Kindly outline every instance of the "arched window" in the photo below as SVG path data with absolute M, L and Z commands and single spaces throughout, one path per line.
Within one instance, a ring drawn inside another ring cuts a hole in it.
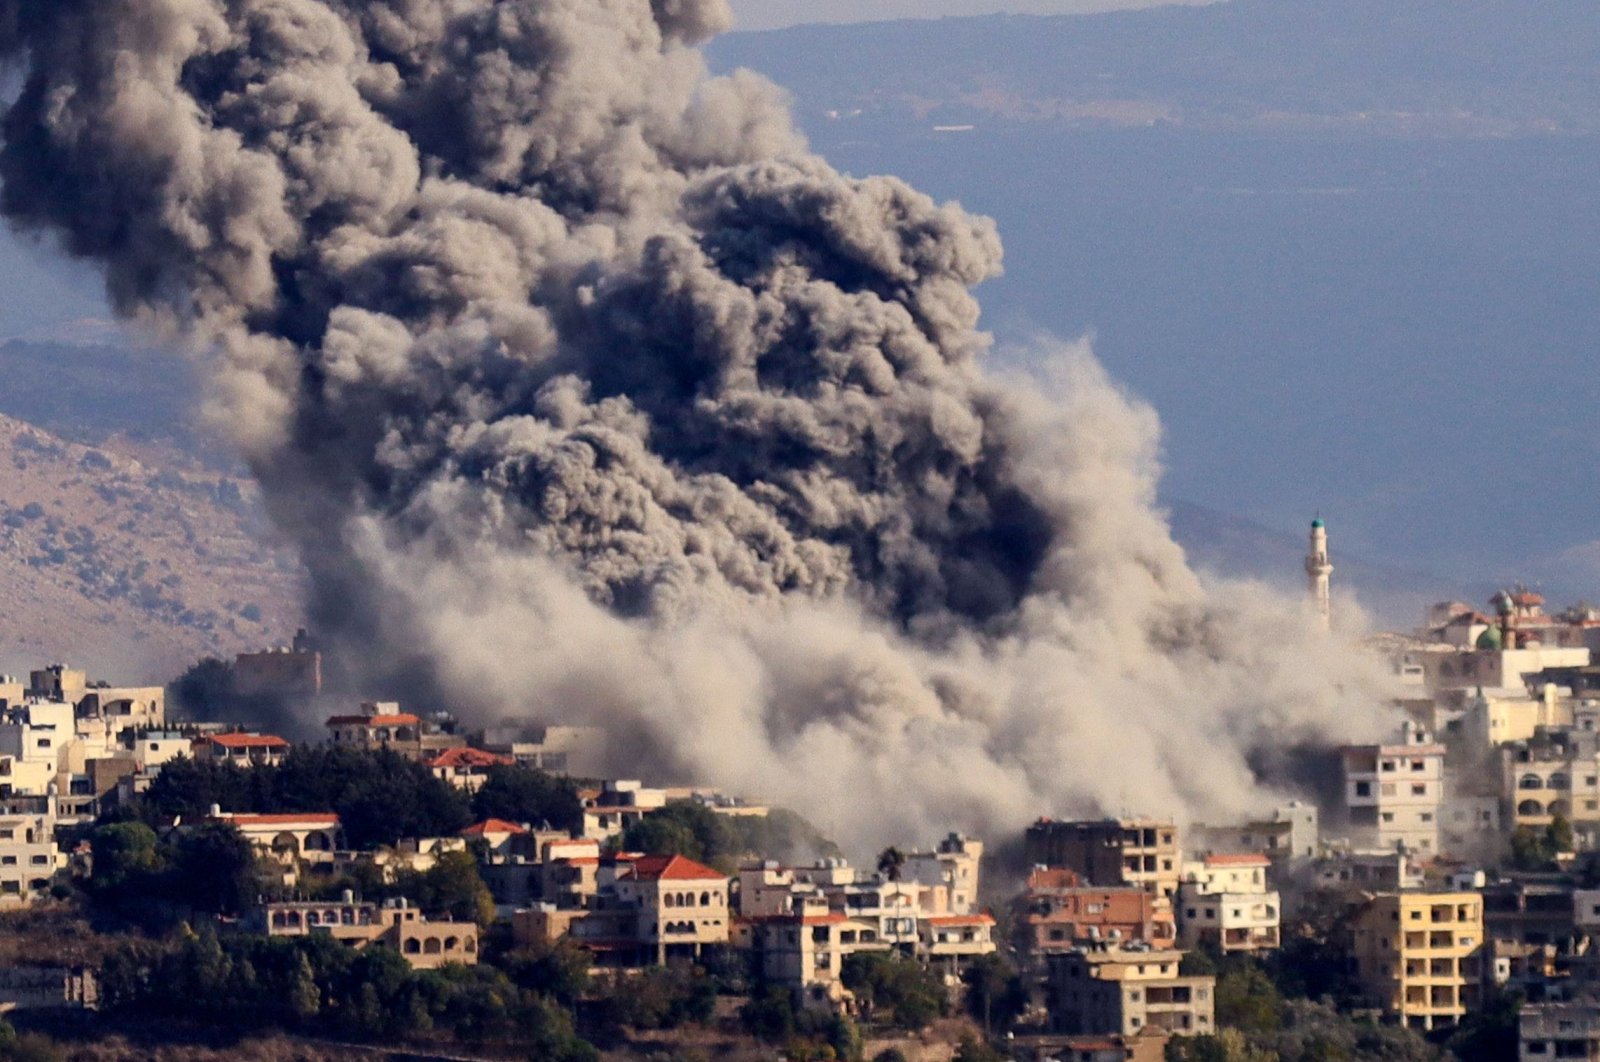
M 321 917 L 319 912 L 312 911 L 307 914 L 306 918 L 308 926 L 315 927 L 321 925 Z
M 1517 814 L 1525 816 L 1537 816 L 1543 814 L 1543 806 L 1536 800 L 1524 800 L 1517 805 Z
M 404 951 L 409 954 L 418 954 L 421 950 L 421 944 L 419 940 L 415 938 L 409 938 L 404 943 Z
M 676 906 L 676 895 L 669 893 L 664 896 L 664 906 L 670 908 Z
M 1536 775 L 1532 774 L 1528 774 L 1521 777 L 1518 784 L 1518 788 L 1524 790 L 1538 790 L 1544 788 L 1543 780 Z
M 1566 790 L 1570 789 L 1570 780 L 1568 775 L 1559 772 L 1551 775 L 1547 784 L 1547 788 L 1555 790 Z
M 702 892 L 700 899 L 700 906 L 711 906 L 712 900 L 711 894 L 708 892 Z
M 424 944 L 424 953 L 429 954 L 441 954 L 442 946 L 439 939 L 429 937 Z
M 453 952 L 457 950 L 459 946 L 459 939 L 453 935 L 444 939 L 444 950 L 447 952 Z

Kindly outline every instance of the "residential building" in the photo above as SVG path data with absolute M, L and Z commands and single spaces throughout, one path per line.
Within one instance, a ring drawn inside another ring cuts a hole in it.
M 232 676 L 235 693 L 241 697 L 278 699 L 313 698 L 321 693 L 323 685 L 323 655 L 311 647 L 305 632 L 300 631 L 293 647 L 279 647 L 263 652 L 238 654 L 234 661 Z
M 192 757 L 194 753 L 194 740 L 188 734 L 173 730 L 148 730 L 124 735 L 124 747 L 131 753 L 142 769 L 153 774 L 168 762 L 181 757 Z
M 634 860 L 630 868 L 620 873 L 613 887 L 617 905 L 637 912 L 637 926 L 634 937 L 638 944 L 654 951 L 656 965 L 675 957 L 699 958 L 706 948 L 729 944 L 732 914 L 729 901 L 729 878 L 720 872 L 680 856 L 645 856 Z
M 290 748 L 290 743 L 281 736 L 239 732 L 207 735 L 194 739 L 193 750 L 196 761 L 225 762 L 239 767 L 268 766 L 279 764 Z
M 1177 932 L 1171 902 L 1140 886 L 1102 887 L 1085 885 L 1079 875 L 1068 869 L 1034 868 L 1028 879 L 1026 892 L 1020 905 L 1023 914 L 1018 944 L 1023 951 L 1036 961 L 1084 946 L 1144 944 L 1159 950 L 1175 947 Z
M 1482 897 L 1472 892 L 1409 892 L 1374 895 L 1354 917 L 1354 958 L 1358 977 L 1371 1001 L 1410 1028 L 1429 1030 L 1455 1025 L 1480 1002 L 1483 972 L 1481 959 L 1485 935 Z
M 486 736 L 486 746 L 491 751 L 511 756 L 517 763 L 551 773 L 583 778 L 599 778 L 605 775 L 606 732 L 603 728 L 587 726 L 551 725 L 537 727 L 529 732 L 520 727 L 513 731 L 495 731 Z
M 1440 814 L 1444 799 L 1444 765 L 1446 748 L 1412 722 L 1402 725 L 1399 743 L 1345 747 L 1342 751 L 1345 798 L 1351 843 L 1357 846 L 1384 849 L 1403 848 L 1433 857 L 1440 852 Z
M 919 943 L 918 958 L 944 973 L 948 985 L 961 984 L 961 975 L 973 959 L 994 953 L 997 949 L 993 937 L 995 919 L 986 913 L 927 916 L 918 920 Z
M 1318 810 L 1315 806 L 1293 801 L 1274 809 L 1271 818 L 1232 826 L 1195 825 L 1190 832 L 1193 842 L 1191 847 L 1197 852 L 1262 852 L 1275 861 L 1312 859 L 1318 855 L 1320 838 Z
M 854 997 L 842 984 L 842 972 L 845 958 L 861 951 L 884 951 L 889 946 L 877 940 L 875 928 L 869 923 L 853 920 L 846 916 L 828 911 L 824 903 L 812 902 L 794 914 L 766 916 L 753 920 L 753 945 L 757 950 L 763 976 L 768 983 L 790 989 L 797 1005 L 813 1009 L 849 1010 Z
M 1170 899 L 1176 894 L 1181 874 L 1178 829 L 1171 821 L 1135 819 L 1064 822 L 1041 819 L 1029 828 L 1026 835 L 1026 854 L 1030 864 L 1071 869 L 1090 884 L 1106 887 L 1129 885 L 1144 887 Z
M 426 764 L 434 775 L 467 792 L 475 792 L 483 786 L 494 768 L 513 765 L 516 761 L 512 758 L 469 747 L 463 746 L 445 750 Z
M 619 836 L 631 825 L 641 820 L 649 813 L 665 806 L 669 800 L 665 790 L 648 788 L 636 780 L 617 780 L 605 783 L 600 789 L 580 790 L 579 794 L 583 807 L 583 820 L 581 836 L 602 841 Z
M 0 968 L 0 1015 L 23 1011 L 76 1011 L 97 1009 L 99 1001 L 98 984 L 93 969 L 30 964 Z
M 449 964 L 476 965 L 479 957 L 479 932 L 476 924 L 429 920 L 403 899 L 379 904 L 355 901 L 348 891 L 340 902 L 284 901 L 263 904 L 254 910 L 245 925 L 252 931 L 272 937 L 291 937 L 324 934 L 360 949 L 376 943 L 394 948 L 414 969 L 435 969 Z
M 1530 827 L 1542 829 L 1561 816 L 1573 826 L 1574 842 L 1579 850 L 1590 850 L 1600 844 L 1600 733 L 1570 730 L 1541 730 L 1530 740 L 1506 745 L 1500 749 L 1503 802 L 1509 812 L 1508 823 L 1512 828 Z
M 1352 892 L 1394 892 L 1421 888 L 1424 882 L 1424 874 L 1416 856 L 1407 852 L 1391 849 L 1378 851 L 1333 851 L 1318 860 L 1312 869 L 1317 888 Z
M 345 847 L 339 817 L 333 813 L 301 813 L 261 814 L 227 813 L 213 807 L 209 816 L 211 821 L 231 824 L 263 855 L 276 860 L 286 866 L 292 866 L 297 862 L 316 864 L 333 864 L 336 852 Z
M 1197 1035 L 1215 1032 L 1215 977 L 1181 975 L 1182 951 L 1146 951 L 1106 948 L 1072 952 L 1050 957 L 1049 1006 L 1053 1031 L 1073 1035 L 1117 1035 L 1131 1037 L 1149 1034 Z
M 957 915 L 973 914 L 977 910 L 983 842 L 952 832 L 930 852 L 912 852 L 907 854 L 900 872 L 902 880 L 915 882 L 922 885 L 942 885 L 948 890 L 950 913 Z
M 392 748 L 408 750 L 419 746 L 422 730 L 422 720 L 414 714 L 401 712 L 396 702 L 363 702 L 357 714 L 332 716 L 326 722 L 333 744 L 369 750 Z
M 43 815 L 0 815 L 0 906 L 26 905 L 45 896 L 59 873 L 67 866 L 67 857 L 55 843 L 53 819 Z
M 1568 1059 L 1595 1062 L 1600 1059 L 1600 1006 L 1593 1002 L 1576 1002 L 1549 1004 L 1524 1004 L 1519 1015 L 1519 1062 L 1555 1062 Z
M 1267 887 L 1267 872 L 1271 862 L 1266 856 L 1251 854 L 1216 854 L 1186 866 L 1177 904 L 1181 946 L 1192 949 L 1203 942 L 1213 942 L 1223 953 L 1271 951 L 1280 946 L 1281 903 L 1278 892 Z
M 1556 876 L 1520 875 L 1513 879 L 1489 883 L 1481 891 L 1486 933 L 1490 939 L 1536 945 L 1551 944 L 1565 946 L 1576 936 L 1576 895 L 1570 883 Z

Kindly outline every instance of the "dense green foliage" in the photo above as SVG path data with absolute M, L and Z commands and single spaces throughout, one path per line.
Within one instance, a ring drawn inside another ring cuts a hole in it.
M 876 1021 L 882 1020 L 907 1031 L 920 1031 L 943 1014 L 947 996 L 939 976 L 919 962 L 896 955 L 877 953 L 859 953 L 847 957 L 842 970 L 842 980 L 845 986 L 855 993 L 865 1018 Z
M 1528 826 L 1518 827 L 1511 839 L 1511 864 L 1517 870 L 1535 872 L 1557 869 L 1557 856 L 1573 852 L 1575 846 L 1572 826 L 1568 820 L 1558 815 L 1543 829 Z
M 572 831 L 582 826 L 582 807 L 575 788 L 569 779 L 524 766 L 517 765 L 492 768 L 484 784 L 473 797 L 472 806 L 477 820 L 497 818 L 512 822 Z
M 1029 992 L 1025 981 L 1011 965 L 998 954 L 989 954 L 974 960 L 963 974 L 963 981 L 966 987 L 966 1004 L 969 1013 L 989 1035 L 1004 1030 L 1027 1008 Z
M 783 860 L 838 855 L 838 849 L 800 816 L 784 809 L 773 809 L 768 816 L 723 816 L 694 801 L 676 801 L 634 823 L 622 834 L 621 845 L 625 850 L 665 855 L 674 853 L 730 871 L 742 860 L 753 856 Z
M 219 937 L 208 925 L 172 945 L 134 943 L 111 956 L 101 969 L 102 1004 L 109 1013 L 171 1018 L 202 1026 L 217 1025 L 238 1031 L 268 1028 L 378 1042 L 393 1042 L 444 1037 L 465 1043 L 506 1042 L 534 1045 L 530 1056 L 566 1062 L 590 1062 L 597 1052 L 575 1034 L 570 1013 L 562 1004 L 523 988 L 492 966 L 448 967 L 435 971 L 414 971 L 394 949 L 374 945 L 358 951 L 329 938 Z
M 393 844 L 404 838 L 453 836 L 473 820 L 469 800 L 459 789 L 436 777 L 425 766 L 387 750 L 374 751 L 328 746 L 295 746 L 277 766 L 240 767 L 183 758 L 167 764 L 135 806 L 135 814 L 148 823 L 204 817 L 214 804 L 229 812 L 262 813 L 337 812 L 349 844 L 358 850 Z
M 255 904 L 267 884 L 252 847 L 231 825 L 212 823 L 170 832 L 164 839 L 140 822 L 125 822 L 98 826 L 89 836 L 94 855 L 93 871 L 86 885 L 90 896 L 103 906 L 147 924 L 165 917 L 195 913 L 237 916 Z

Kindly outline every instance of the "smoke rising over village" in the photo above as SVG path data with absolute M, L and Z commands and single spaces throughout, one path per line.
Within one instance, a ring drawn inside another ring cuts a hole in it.
M 995 226 L 889 178 L 847 178 L 807 151 L 777 90 L 753 74 L 709 79 L 696 47 L 730 23 L 724 0 L 56 0 L 0 0 L 0 47 L 27 75 L 5 123 L 4 210 L 14 225 L 57 235 L 70 253 L 102 263 L 118 311 L 190 349 L 208 369 L 212 417 L 240 447 L 310 572 L 312 618 L 380 676 L 408 675 L 481 720 L 516 714 L 605 724 L 619 753 L 811 812 L 843 840 L 1024 821 L 1033 815 L 1180 807 L 1222 816 L 1259 805 L 1256 752 L 1303 737 L 1368 735 L 1377 729 L 1376 676 L 1306 623 L 1297 605 L 1253 586 L 1206 587 L 1188 567 L 1155 504 L 1160 430 L 1153 412 L 1116 389 L 1081 346 L 1057 345 L 1038 379 L 986 375 L 975 287 L 1002 267 Z

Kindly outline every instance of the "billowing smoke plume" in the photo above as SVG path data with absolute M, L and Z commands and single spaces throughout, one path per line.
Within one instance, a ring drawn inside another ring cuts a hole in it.
M 241 446 L 312 574 L 312 615 L 380 670 L 412 669 L 480 718 L 509 712 L 609 725 L 623 759 L 642 755 L 665 776 L 716 781 L 810 811 L 847 841 L 905 839 L 939 826 L 1017 826 L 1034 814 L 1105 811 L 1228 814 L 1259 803 L 1250 750 L 1370 719 L 1369 701 L 1292 610 L 1247 587 L 1207 596 L 1154 508 L 1155 417 L 1117 392 L 1082 351 L 1061 351 L 1047 381 L 986 378 L 974 286 L 1000 270 L 994 226 L 888 178 L 848 179 L 806 151 L 775 88 L 751 74 L 710 79 L 695 46 L 730 22 L 721 0 L 0 0 L 0 44 L 27 72 L 4 128 L 4 209 L 14 223 L 60 234 L 69 252 L 102 262 L 117 309 L 185 342 L 211 367 L 215 414 Z

